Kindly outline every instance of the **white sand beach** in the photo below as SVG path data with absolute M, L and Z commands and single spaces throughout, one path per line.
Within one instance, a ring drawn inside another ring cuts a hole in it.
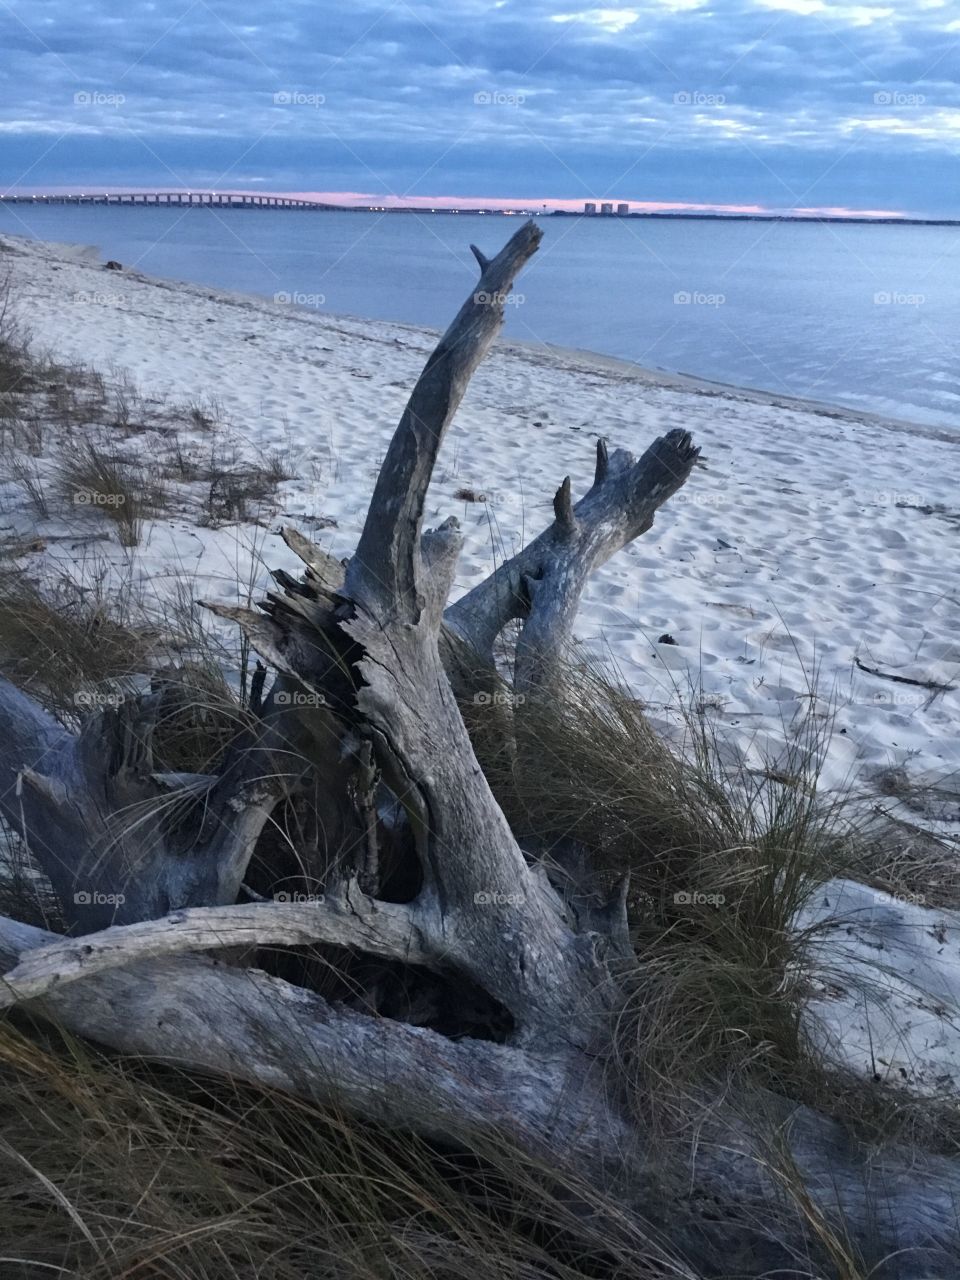
M 669 428 L 685 427 L 702 447 L 703 460 L 686 487 L 660 512 L 654 528 L 596 574 L 578 623 L 581 640 L 613 662 L 659 720 L 669 720 L 682 700 L 702 702 L 729 744 L 752 765 L 769 764 L 808 714 L 833 720 L 822 785 L 835 788 L 882 771 L 904 770 L 912 780 L 942 782 L 942 803 L 925 817 L 952 828 L 960 817 L 960 688 L 933 689 L 891 678 L 960 687 L 960 504 L 956 499 L 960 439 L 938 430 L 647 371 L 587 353 L 500 343 L 479 370 L 445 445 L 431 491 L 429 521 L 457 515 L 467 534 L 457 587 L 465 590 L 548 522 L 553 491 L 568 473 L 576 495 L 589 487 L 597 436 L 638 453 Z M 339 557 L 355 546 L 380 458 L 436 335 L 408 326 L 363 320 L 121 272 L 106 272 L 91 250 L 8 239 L 16 292 L 37 344 L 59 359 L 127 373 L 143 395 L 220 403 L 224 426 L 255 455 L 285 450 L 298 477 L 282 485 L 282 510 L 263 527 L 200 528 L 186 516 L 152 522 L 135 552 L 101 543 L 97 553 L 154 580 L 159 593 L 170 574 L 189 574 L 199 597 L 236 599 L 236 580 L 265 582 L 267 567 L 296 567 L 274 530 L 283 521 L 298 524 Z M 28 519 L 8 504 L 2 523 L 14 534 Z M 69 556 L 55 541 L 46 554 Z M 464 489 L 483 501 L 463 501 Z
M 878 812 L 954 837 L 960 829 L 960 508 L 956 496 L 960 434 L 642 370 L 602 356 L 502 342 L 480 367 L 443 450 L 430 495 L 429 522 L 456 515 L 467 533 L 457 590 L 468 588 L 549 522 L 554 489 L 568 473 L 576 496 L 590 486 L 597 436 L 638 453 L 669 428 L 689 429 L 704 453 L 687 486 L 661 510 L 653 529 L 597 573 L 584 600 L 578 631 L 585 648 L 613 663 L 666 733 L 682 724 L 681 706 L 700 707 L 716 727 L 734 768 L 775 769 L 789 741 L 805 741 L 812 716 L 827 732 L 820 780 L 824 789 L 857 787 Z M 124 549 L 113 536 L 96 541 L 94 554 L 80 537 L 106 518 L 88 510 L 40 520 L 22 492 L 4 491 L 0 537 L 41 536 L 20 560 L 32 575 L 91 572 L 141 584 L 161 604 L 188 583 L 194 598 L 229 602 L 267 586 L 269 568 L 299 569 L 275 530 L 294 523 L 340 558 L 354 549 L 383 452 L 437 334 L 408 326 L 355 319 L 105 268 L 93 251 L 8 239 L 5 254 L 22 314 L 38 346 L 58 360 L 94 366 L 149 401 L 167 397 L 210 409 L 218 432 L 256 459 L 281 450 L 296 477 L 281 484 L 278 503 L 245 522 L 209 526 L 186 501 L 147 523 L 139 546 Z M 812 996 L 818 1036 L 831 1055 L 858 1070 L 936 1092 L 960 1082 L 960 916 L 839 882 L 827 886 L 802 922 L 828 921 L 818 961 L 831 976 Z M 159 469 L 172 446 L 159 430 L 129 437 L 136 457 Z M 177 428 L 180 445 L 210 448 L 210 424 Z M 876 992 L 865 998 L 863 973 L 872 975 Z

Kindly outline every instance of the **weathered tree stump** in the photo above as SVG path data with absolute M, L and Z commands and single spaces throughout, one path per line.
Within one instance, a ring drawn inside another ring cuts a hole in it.
M 503 324 L 503 300 L 542 236 L 531 221 L 490 261 L 477 251 L 480 280 L 425 365 L 383 463 L 356 553 L 345 568 L 292 530 L 285 537 L 305 564 L 299 581 L 283 573 L 259 612 L 225 608 L 277 676 L 258 704 L 258 727 L 237 741 L 217 776 L 159 776 L 151 756 L 155 699 L 103 711 L 74 736 L 10 683 L 0 682 L 0 808 L 51 882 L 68 936 L 58 936 L 10 919 L 0 920 L 3 998 L 115 1048 L 236 1076 L 351 1108 L 363 1117 L 464 1144 L 495 1128 L 547 1160 L 579 1167 L 621 1199 L 625 1213 L 651 1221 L 703 1274 L 802 1274 L 822 1220 L 871 1255 L 890 1257 L 876 1277 L 956 1275 L 958 1171 L 954 1163 L 896 1150 L 863 1151 L 830 1120 L 747 1087 L 710 1105 L 696 1145 L 668 1156 L 651 1148 L 609 1069 L 620 988 L 614 973 L 630 952 L 622 886 L 607 905 L 574 921 L 543 869 L 523 853 L 477 762 L 451 683 L 493 677 L 493 644 L 508 622 L 518 622 L 513 690 L 534 699 L 552 687 L 589 573 L 652 525 L 656 511 L 688 478 L 699 454 L 685 431 L 670 431 L 636 460 L 599 442 L 594 486 L 575 503 L 568 478 L 557 491 L 552 525 L 454 605 L 447 603 L 461 543 L 456 521 L 423 531 L 424 500 L 441 444 L 473 373 Z M 342 947 L 433 975 L 454 992 L 480 992 L 499 1017 L 497 1034 L 455 1036 L 329 1003 L 306 989 L 225 958 L 262 947 L 313 944 Z M 329 877 L 322 901 L 240 902 L 242 885 L 268 818 L 307 778 L 318 796 L 323 828 L 355 853 L 355 873 Z M 377 833 L 391 830 L 415 890 L 402 902 L 378 896 L 382 867 Z M 783 1149 L 810 1208 L 806 1215 L 787 1209 L 774 1153 Z M 180 821 L 169 824 L 161 798 L 183 793 Z

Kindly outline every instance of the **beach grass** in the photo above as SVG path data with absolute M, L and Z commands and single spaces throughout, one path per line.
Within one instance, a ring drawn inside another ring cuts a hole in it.
M 80 513 L 97 513 L 108 518 L 115 525 L 122 547 L 135 547 L 141 541 L 144 520 L 164 509 L 166 498 L 162 487 L 156 479 L 148 475 L 146 468 L 89 436 L 69 440 L 63 449 L 57 471 L 57 484 L 62 497 Z

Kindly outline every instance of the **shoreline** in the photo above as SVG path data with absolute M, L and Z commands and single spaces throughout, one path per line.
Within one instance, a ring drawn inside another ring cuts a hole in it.
M 617 375 L 640 385 L 808 413 L 844 421 L 871 425 L 883 429 L 920 435 L 927 439 L 951 443 L 960 442 L 960 430 L 954 432 L 936 425 L 823 400 L 775 392 L 680 371 L 640 365 L 621 357 L 589 349 L 501 336 L 496 341 L 493 350 L 546 359 L 560 369 Z M 229 289 L 124 269 L 116 279 L 130 278 L 155 287 L 184 291 L 237 306 L 256 305 L 268 312 L 278 310 L 284 316 L 368 326 L 386 326 L 436 341 L 443 330 L 399 320 L 386 320 L 292 304 L 278 303 L 265 295 Z M 56 259 L 103 269 L 105 252 L 102 246 L 37 240 L 5 232 L 0 234 L 0 249 L 6 241 L 30 253 L 38 248 Z
M 819 756 L 824 791 L 895 776 L 919 780 L 960 778 L 960 604 L 951 569 L 960 517 L 952 478 L 960 461 L 960 435 L 880 415 L 648 369 L 599 353 L 501 338 L 478 369 L 441 450 L 424 513 L 427 527 L 456 515 L 465 541 L 452 597 L 467 590 L 550 522 L 554 492 L 566 475 L 578 496 L 592 484 L 597 438 L 639 454 L 668 429 L 690 430 L 703 453 L 691 481 L 660 511 L 655 526 L 592 576 L 576 632 L 584 653 L 612 665 L 646 707 L 656 729 L 675 740 L 686 706 L 706 715 L 724 743 L 730 769 L 762 770 L 787 759 L 812 723 L 828 735 Z M 268 586 L 267 567 L 300 571 L 275 529 L 291 523 L 339 559 L 353 554 L 382 456 L 439 330 L 297 307 L 255 295 L 105 268 L 96 249 L 0 237 L 37 347 L 127 382 L 133 402 L 217 403 L 213 431 L 178 424 L 177 439 L 197 456 L 238 446 L 251 460 L 284 454 L 290 462 L 274 508 L 214 529 L 198 520 L 198 493 L 150 520 L 135 555 L 100 537 L 96 554 L 119 582 L 133 575 L 160 598 L 186 572 L 195 597 L 236 604 L 238 576 L 257 593 Z M 0 524 L 8 536 L 47 535 L 50 549 L 25 562 L 32 572 L 75 573 L 68 539 L 98 516 L 63 512 L 40 530 L 28 504 L 15 496 Z M 953 781 L 921 817 L 943 830 L 960 829 L 960 783 Z M 141 432 L 130 446 L 162 474 L 171 439 Z
M 870 410 L 860 410 L 833 402 L 784 394 L 708 378 L 698 375 L 637 365 L 625 359 L 585 349 L 521 340 L 500 338 L 498 345 L 521 352 L 528 350 L 545 352 L 564 364 L 580 361 L 593 371 L 619 372 L 640 383 L 703 396 L 737 400 L 874 426 L 888 430 L 901 431 L 922 435 L 926 438 L 951 443 L 957 442 L 958 434 L 930 424 L 883 414 Z

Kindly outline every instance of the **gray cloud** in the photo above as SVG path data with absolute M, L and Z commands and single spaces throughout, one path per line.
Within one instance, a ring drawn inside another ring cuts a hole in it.
M 334 4 L 289 0 L 274 10 L 252 0 L 182 0 L 177 10 L 140 0 L 48 0 L 41 8 L 25 0 L 10 0 L 0 8 L 0 181 L 54 184 L 107 175 L 104 157 L 135 157 L 144 183 L 213 181 L 228 170 L 234 183 L 257 181 L 302 189 L 427 190 L 465 194 L 590 195 L 624 181 L 616 193 L 634 198 L 788 202 L 816 186 L 830 164 L 847 176 L 852 196 L 831 201 L 934 212 L 957 208 L 942 171 L 955 172 L 960 115 L 955 9 L 921 3 L 819 4 L 819 0 L 726 0 L 687 9 L 677 0 L 582 5 L 576 0 L 461 0 Z M 859 167 L 865 154 L 876 158 L 872 180 Z

